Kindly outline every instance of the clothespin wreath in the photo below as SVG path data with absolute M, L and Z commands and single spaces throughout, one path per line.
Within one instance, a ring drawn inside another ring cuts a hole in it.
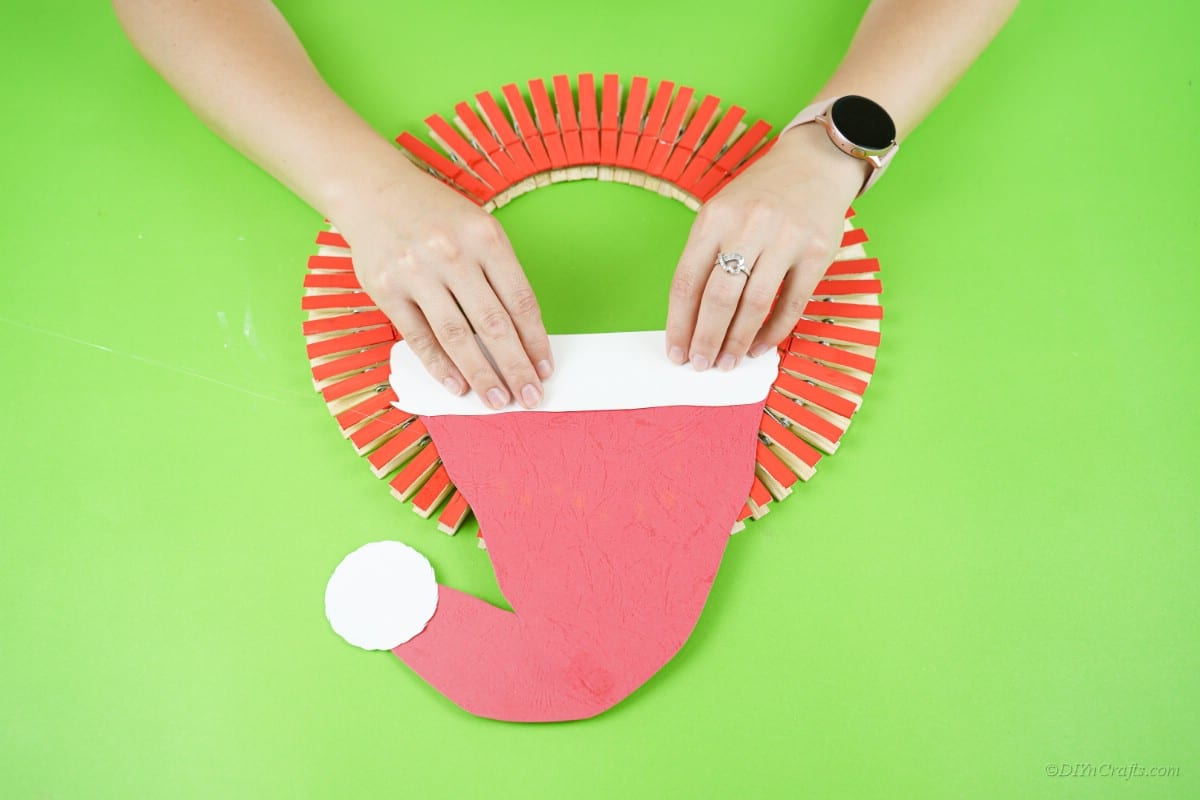
M 356 280 L 349 244 L 333 227 L 319 232 L 304 280 L 303 327 L 314 382 L 343 434 L 395 497 L 453 536 L 473 512 L 512 613 L 436 583 L 426 559 L 400 542 L 373 542 L 345 558 L 326 591 L 327 614 L 336 631 L 358 646 L 392 651 L 459 706 L 480 716 L 517 721 L 577 720 L 605 711 L 644 683 L 684 644 L 702 609 L 727 540 L 811 478 L 821 457 L 836 452 L 874 373 L 882 313 L 878 262 L 865 254 L 866 233 L 854 225 L 852 209 L 846 216 L 841 246 L 792 332 L 779 346 L 756 389 L 751 380 L 728 392 L 680 379 L 661 353 L 661 341 L 648 334 L 569 340 L 579 359 L 658 346 L 657 363 L 645 355 L 646 382 L 672 383 L 669 399 L 607 399 L 604 406 L 496 413 L 405 397 L 426 379 L 396 330 Z M 426 118 L 430 142 L 403 132 L 396 141 L 414 163 L 488 212 L 548 183 L 594 178 L 636 184 L 697 209 L 773 146 L 766 121 L 746 122 L 746 110 L 672 82 L 635 77 L 626 86 L 616 74 L 584 75 L 514 83 L 457 104 L 449 120 L 436 113 Z M 560 368 L 552 382 L 595 380 L 585 369 L 570 378 Z

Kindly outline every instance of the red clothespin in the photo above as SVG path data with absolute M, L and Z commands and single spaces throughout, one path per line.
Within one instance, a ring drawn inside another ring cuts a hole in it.
M 832 261 L 825 273 L 826 276 L 835 276 L 869 274 L 880 272 L 879 260 L 875 258 L 862 258 L 858 259 L 848 259 Z
M 703 100 L 674 149 L 662 173 L 663 178 L 673 183 L 677 182 L 716 115 L 721 100 L 713 95 L 708 95 Z
M 874 304 L 856 304 L 814 300 L 810 300 L 803 313 L 809 317 L 877 320 L 882 319 L 883 313 L 882 305 Z
M 857 402 L 791 374 L 781 371 L 775 383 L 775 388 L 787 396 L 796 398 L 849 420 L 858 408 Z
M 866 381 L 835 368 L 822 365 L 801 356 L 789 353 L 785 355 L 781 363 L 781 369 L 787 370 L 799 376 L 849 393 L 860 399 L 865 392 L 867 387 Z
M 801 403 L 778 392 L 773 391 L 769 393 L 766 405 L 777 416 L 787 421 L 793 430 L 799 430 L 807 441 L 828 453 L 834 452 L 843 433 L 844 429 L 828 419 L 821 416 Z
M 590 165 L 599 164 L 601 160 L 600 151 L 600 125 L 597 112 L 597 101 L 594 75 L 590 73 L 583 73 L 578 76 L 578 99 L 581 140 L 584 163 Z
M 773 452 L 794 472 L 802 479 L 807 480 L 814 474 L 816 465 L 821 457 L 821 453 L 806 443 L 769 413 L 764 410 L 760 425 L 760 432 L 769 445 L 774 445 Z
M 382 365 L 389 361 L 392 342 L 371 347 L 318 364 L 314 363 L 312 367 L 312 373 L 315 385 L 318 390 L 331 381 L 341 376 Z
M 797 480 L 797 476 L 777 457 L 761 439 L 756 444 L 756 471 L 759 477 L 776 499 L 782 499 L 792 492 L 792 487 Z
M 344 435 L 348 436 L 354 428 L 390 407 L 397 397 L 388 387 L 381 391 L 363 394 L 357 401 L 346 408 L 336 413 L 335 418 Z
M 318 340 L 308 344 L 306 349 L 308 358 L 313 359 L 342 353 L 355 352 L 364 348 L 383 343 L 392 344 L 398 339 L 390 325 L 369 328 L 365 330 L 340 336 Z
M 603 75 L 600 111 L 600 165 L 615 166 L 617 157 L 621 109 L 621 86 L 618 75 L 611 73 Z
M 451 186 L 460 190 L 476 203 L 482 205 L 495 195 L 496 191 L 482 182 L 467 170 L 464 165 L 452 161 L 406 131 L 396 138 L 398 143 L 448 182 Z
M 313 255 L 308 258 L 308 269 L 312 270 L 331 271 L 353 271 L 353 267 L 352 258 L 345 256 Z
M 704 201 L 710 198 L 720 184 L 736 170 L 741 162 L 748 157 L 763 140 L 771 129 L 771 125 L 760 119 L 744 133 L 714 162 L 712 167 L 698 180 L 693 188 L 693 192 Z
M 389 439 L 367 456 L 373 472 L 379 477 L 383 477 L 404 462 L 412 458 L 417 451 L 429 442 L 429 434 L 420 418 L 414 418 L 411 422 L 401 428 Z
M 389 483 L 392 494 L 402 501 L 407 501 L 421 486 L 434 471 L 439 464 L 439 458 L 435 445 L 431 442 L 423 447 L 396 475 Z
M 468 170 L 489 186 L 493 194 L 507 188 L 508 182 L 490 162 L 482 152 L 476 149 L 447 121 L 441 115 L 433 114 L 426 118 L 425 122 L 429 127 L 433 139 L 444 149 L 455 154 L 466 166 Z
M 424 518 L 429 518 L 436 509 L 454 488 L 450 482 L 448 474 L 444 465 L 439 465 L 434 472 L 415 495 L 412 502 L 414 511 Z
M 646 171 L 664 124 L 674 90 L 675 83 L 662 79 L 655 90 L 637 146 L 633 160 L 633 168 L 640 171 Z
M 658 140 L 645 169 L 650 175 L 661 177 L 679 137 L 686 116 L 691 107 L 694 96 L 694 89 L 683 85 L 675 95 L 658 136 Z
M 630 169 L 634 168 L 634 160 L 645 114 L 647 100 L 648 78 L 636 76 L 632 79 L 630 91 L 624 110 L 621 123 L 615 164 L 620 167 Z
M 323 246 L 343 248 L 348 248 L 349 246 L 347 242 L 342 235 L 333 231 L 323 230 L 318 233 L 316 240 L 316 244 Z
M 878 347 L 881 339 L 879 331 L 867 328 L 836 324 L 831 322 L 802 318 L 797 322 L 792 335 L 812 337 L 818 340 L 863 345 L 871 347 Z
M 710 168 L 734 135 L 745 114 L 745 109 L 733 105 L 717 124 L 696 151 L 693 157 L 676 182 L 683 190 L 696 195 L 695 185 Z
M 530 156 L 537 173 L 548 171 L 552 166 L 545 146 L 531 115 L 525 100 L 516 84 L 511 83 L 502 87 L 502 92 L 512 118 L 516 124 L 526 149 Z
M 380 326 L 392 327 L 384 312 L 377 310 L 370 310 L 338 315 L 316 317 L 302 322 L 302 332 L 306 337 L 340 332 L 346 332 Z
M 840 245 L 843 248 L 867 242 L 869 239 L 865 230 L 860 228 L 854 228 L 844 232 Z
M 562 169 L 569 165 L 563 141 L 544 81 L 540 78 L 529 81 L 530 97 L 533 105 L 537 128 L 548 155 L 552 169 Z
M 474 96 L 479 110 L 503 148 L 517 167 L 522 179 L 533 175 L 537 170 L 533 162 L 513 127 L 490 93 L 481 91 Z
M 508 187 L 528 176 L 528 172 L 523 172 L 480 116 L 465 102 L 460 102 L 455 107 L 457 122 L 466 128 L 471 137 L 482 149 L 488 159 L 503 176 Z
M 456 490 L 452 495 L 438 518 L 438 529 L 449 535 L 454 535 L 462 526 L 470 513 L 470 508 L 462 492 Z
M 842 348 L 795 336 L 790 336 L 785 345 L 787 352 L 792 353 L 830 364 L 858 370 L 872 375 L 876 365 L 876 358 Z
M 577 166 L 584 163 L 584 158 L 580 130 L 580 124 L 568 76 L 561 74 L 552 77 L 555 104 L 557 111 L 558 124 L 563 143 L 568 166 Z

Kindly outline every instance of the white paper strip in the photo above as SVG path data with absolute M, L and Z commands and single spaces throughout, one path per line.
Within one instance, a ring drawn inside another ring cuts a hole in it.
M 550 336 L 556 371 L 544 384 L 545 398 L 534 412 L 631 409 L 665 406 L 709 406 L 742 405 L 763 400 L 777 376 L 779 359 L 775 349 L 757 358 L 747 358 L 736 368 L 726 373 L 716 368 L 697 373 L 690 365 L 679 366 L 670 362 L 665 355 L 665 331 L 649 331 Z M 475 415 L 528 411 L 514 401 L 499 411 L 492 411 L 474 391 L 456 398 L 430 375 L 405 341 L 397 342 L 391 350 L 391 385 L 398 398 L 396 407 L 419 415 Z

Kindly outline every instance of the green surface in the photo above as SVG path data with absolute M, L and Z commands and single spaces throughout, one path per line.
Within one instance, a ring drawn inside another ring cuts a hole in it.
M 419 546 L 448 584 L 499 600 L 488 562 L 469 535 L 449 539 L 394 501 L 342 439 L 311 387 L 299 325 L 300 281 L 320 217 L 206 131 L 124 42 L 105 3 L 10 4 L 0 36 L 9 110 L 3 125 L 3 290 L 0 295 L 4 478 L 0 511 L 0 796 L 7 798 L 364 797 L 1200 797 L 1197 446 L 1200 169 L 1192 150 L 1200 123 L 1195 9 L 1161 0 L 1135 6 L 1026 2 L 991 49 L 905 147 L 889 175 L 857 208 L 884 268 L 886 316 L 878 375 L 842 449 L 794 496 L 732 542 L 706 612 L 685 651 L 631 700 L 592 722 L 545 726 L 506 725 L 467 717 L 391 657 L 349 649 L 328 628 L 321 609 L 325 580 L 341 557 L 365 541 L 392 537 Z M 451 14 L 437 4 L 284 4 L 324 73 L 381 131 L 395 133 L 479 90 L 554 72 L 610 71 L 690 82 L 781 124 L 837 61 L 864 4 L 774 2 L 722 12 L 679 3 L 591 5 L 587 25 L 547 5 L 479 3 Z M 548 187 L 499 212 L 541 296 L 552 332 L 658 326 L 665 316 L 665 288 L 691 217 L 683 207 L 632 187 L 590 184 Z M 1178 767 L 1175 777 L 1048 777 L 1046 766 L 1079 763 Z

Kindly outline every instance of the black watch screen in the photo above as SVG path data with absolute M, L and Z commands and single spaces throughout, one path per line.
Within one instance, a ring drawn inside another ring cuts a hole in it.
M 896 134 L 896 128 L 890 116 L 880 105 L 869 99 L 858 95 L 846 95 L 835 101 L 829 113 L 830 119 L 839 132 L 855 145 L 865 150 L 884 150 L 894 142 Z

